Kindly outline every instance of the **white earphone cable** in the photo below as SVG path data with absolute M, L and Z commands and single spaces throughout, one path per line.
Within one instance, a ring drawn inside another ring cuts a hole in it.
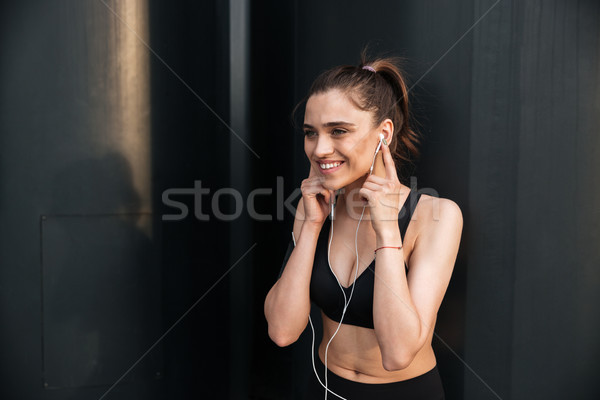
M 365 211 L 366 205 L 363 208 L 357 227 L 355 234 L 355 242 L 356 264 L 355 275 L 349 298 L 346 300 L 346 295 L 345 291 L 331 266 L 330 259 L 330 249 L 333 237 L 333 226 L 334 204 L 330 199 L 332 216 L 331 221 L 331 232 L 328 247 L 327 259 L 329 267 L 337 282 L 344 297 L 344 306 L 338 327 L 326 345 L 325 354 L 324 371 L 325 385 L 321 380 L 316 370 L 314 359 L 314 348 L 315 336 L 314 327 L 309 313 L 309 322 L 311 326 L 312 335 L 311 354 L 313 369 L 318 381 L 325 389 L 325 400 L 327 400 L 327 394 L 330 392 L 341 399 L 348 400 L 339 395 L 328 388 L 327 379 L 327 354 L 329 345 L 338 332 L 340 328 L 347 309 L 350 303 L 353 293 L 358 274 L 358 255 L 357 240 L 359 228 Z M 372 172 L 376 156 L 382 144 L 382 136 L 380 133 L 380 140 L 373 157 L 372 164 L 369 171 L 369 176 Z M 292 231 L 292 236 L 295 244 L 295 239 Z

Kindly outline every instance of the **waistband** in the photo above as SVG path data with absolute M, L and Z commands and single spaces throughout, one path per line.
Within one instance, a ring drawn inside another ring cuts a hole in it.
M 432 369 L 418 376 L 404 380 L 392 382 L 378 383 L 368 383 L 355 381 L 344 378 L 327 369 L 327 385 L 329 389 L 347 398 L 372 398 L 372 394 L 377 394 L 379 399 L 404 397 L 409 398 L 438 399 L 443 399 L 445 396 L 439 372 L 436 364 Z M 315 354 L 315 367 L 320 378 L 323 384 L 325 384 L 324 374 L 325 366 L 318 356 L 318 354 Z M 314 371 L 311 371 L 312 378 L 317 385 L 320 386 L 314 375 Z
M 358 386 L 369 386 L 373 385 L 382 387 L 391 386 L 395 386 L 405 384 L 410 384 L 420 380 L 427 380 L 429 377 L 439 375 L 439 372 L 436 364 L 432 369 L 422 374 L 415 377 L 393 382 L 377 383 L 369 383 L 350 380 L 339 375 L 327 368 L 328 383 L 333 381 L 331 380 L 338 380 L 345 383 L 354 384 Z M 324 372 L 325 366 L 318 355 L 319 354 L 315 354 L 315 367 L 322 381 L 324 378 Z

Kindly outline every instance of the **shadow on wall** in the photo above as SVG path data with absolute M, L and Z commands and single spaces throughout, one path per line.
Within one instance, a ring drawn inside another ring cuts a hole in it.
M 131 168 L 127 160 L 119 153 L 111 152 L 101 157 L 77 161 L 59 172 L 53 182 L 52 213 L 42 216 L 41 225 L 43 313 L 43 360 L 44 384 L 46 388 L 70 388 L 113 384 L 138 360 L 160 335 L 161 319 L 161 285 L 159 264 L 154 245 L 146 228 L 151 227 L 151 214 L 139 212 L 140 199 L 132 184 Z M 124 377 L 123 382 L 162 378 L 162 350 L 157 346 L 140 364 Z

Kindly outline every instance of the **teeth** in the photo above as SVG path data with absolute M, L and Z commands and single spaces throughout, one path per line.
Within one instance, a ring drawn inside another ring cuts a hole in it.
M 342 163 L 340 162 L 335 162 L 337 163 L 320 164 L 321 169 L 330 169 L 338 166 Z

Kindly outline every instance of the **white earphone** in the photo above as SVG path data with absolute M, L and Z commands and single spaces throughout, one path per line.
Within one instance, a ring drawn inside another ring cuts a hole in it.
M 381 147 L 383 141 L 385 140 L 384 137 L 383 133 L 380 133 L 379 136 L 380 139 L 374 155 L 372 164 L 370 168 L 369 175 L 371 175 L 374 167 L 375 158 Z
M 354 281 L 348 300 L 346 302 L 346 295 L 344 290 L 333 270 L 330 263 L 330 249 L 333 236 L 333 220 L 334 214 L 335 198 L 333 198 L 333 202 L 330 198 L 331 210 L 331 235 L 328 247 L 328 264 L 330 269 L 342 291 L 344 298 L 344 306 L 338 327 L 327 344 L 325 352 L 325 385 L 321 381 L 315 367 L 314 358 L 314 348 L 315 336 L 314 327 L 310 315 L 309 316 L 309 321 L 311 326 L 312 336 L 311 354 L 312 360 L 313 370 L 319 382 L 325 389 L 325 399 L 327 399 L 327 393 L 330 392 L 339 398 L 344 400 L 348 400 L 327 388 L 327 353 L 329 345 L 339 330 L 353 293 L 358 273 L 358 261 L 357 238 L 359 227 L 363 217 L 366 205 L 363 208 L 357 227 L 355 235 L 356 267 Z M 380 139 L 374 154 L 372 164 L 369 171 L 369 175 L 371 175 L 373 170 L 376 156 L 379 151 L 384 140 L 384 136 L 381 132 L 378 137 Z M 296 245 L 294 236 L 292 231 L 294 246 Z

